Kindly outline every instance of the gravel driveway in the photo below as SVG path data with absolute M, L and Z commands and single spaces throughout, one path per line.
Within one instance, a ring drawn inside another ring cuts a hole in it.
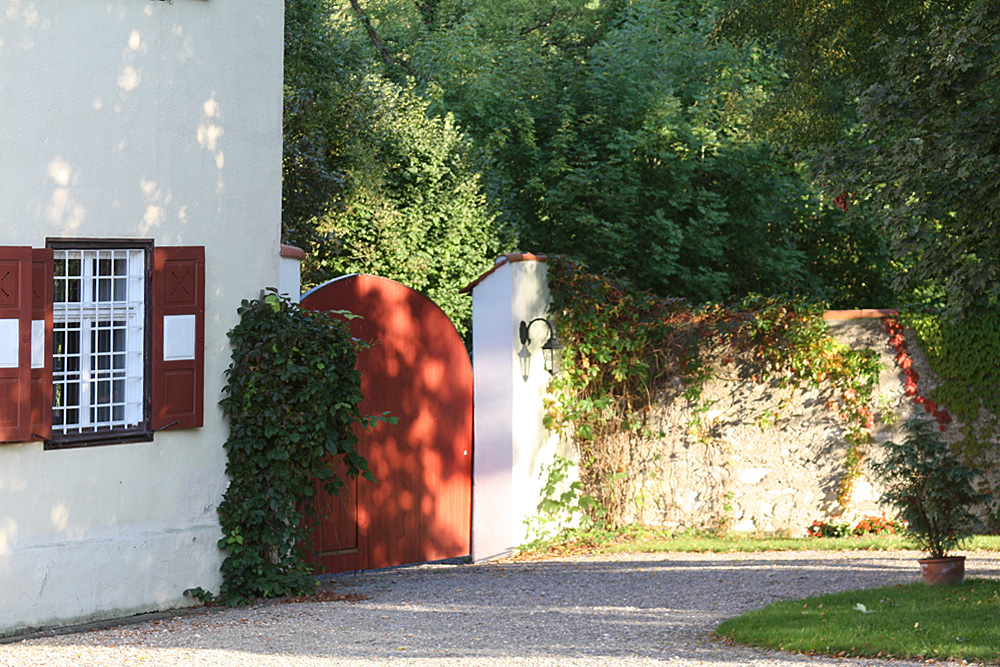
M 266 666 L 316 665 L 354 667 L 397 663 L 401 666 L 514 665 L 550 666 L 653 665 L 725 667 L 731 665 L 787 666 L 797 664 L 874 665 L 879 661 L 820 659 L 727 646 L 708 637 L 719 621 L 779 599 L 913 581 L 919 576 L 914 552 L 782 552 L 758 554 L 633 554 L 573 557 L 553 560 L 462 565 L 430 565 L 333 577 L 334 591 L 364 596 L 361 600 L 284 604 L 266 603 L 233 610 L 211 609 L 159 620 L 0 645 L 0 666 L 47 665 L 175 665 Z M 1000 553 L 968 553 L 970 574 L 1000 578 Z

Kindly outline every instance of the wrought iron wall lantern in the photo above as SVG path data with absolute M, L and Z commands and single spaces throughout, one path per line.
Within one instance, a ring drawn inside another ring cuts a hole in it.
M 563 347 L 559 341 L 554 326 L 546 318 L 540 317 L 534 319 L 529 322 L 521 321 L 519 329 L 519 337 L 522 347 L 519 356 L 521 360 L 521 366 L 523 379 L 527 380 L 529 373 L 531 350 L 529 349 L 533 342 L 530 335 L 532 326 L 540 322 L 546 325 L 548 335 L 541 347 L 543 358 L 544 368 L 553 376 L 559 373 L 561 366 L 561 356 Z

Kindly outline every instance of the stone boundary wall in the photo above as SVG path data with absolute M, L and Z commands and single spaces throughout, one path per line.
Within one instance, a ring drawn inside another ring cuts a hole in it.
M 778 532 L 800 537 L 815 519 L 844 512 L 875 513 L 892 510 L 879 504 L 880 490 L 867 465 L 847 508 L 838 506 L 837 496 L 847 447 L 837 410 L 830 408 L 831 392 L 789 390 L 738 379 L 732 366 L 719 367 L 704 389 L 702 405 L 709 406 L 702 418 L 708 425 L 709 436 L 699 441 L 690 435 L 691 407 L 676 388 L 658 402 L 652 425 L 666 434 L 633 463 L 643 470 L 634 508 L 635 519 L 645 524 L 682 529 L 689 528 L 725 529 L 742 532 Z M 910 416 L 925 412 L 904 394 L 905 375 L 897 365 L 879 318 L 828 321 L 832 336 L 855 349 L 868 348 L 877 351 L 884 366 L 875 395 L 876 425 L 868 459 L 879 456 L 879 443 L 899 438 L 899 426 Z M 925 394 L 934 386 L 934 377 L 911 332 L 906 333 L 909 349 L 919 376 L 921 393 Z M 946 437 L 957 440 L 959 423 L 950 424 Z
M 839 507 L 837 495 L 844 472 L 847 445 L 832 392 L 789 390 L 740 379 L 733 365 L 714 368 L 716 377 L 703 388 L 701 421 L 708 424 L 707 437 L 696 438 L 689 433 L 693 415 L 680 378 L 662 392 L 652 412 L 649 426 L 665 434 L 626 462 L 630 478 L 635 481 L 628 520 L 647 525 L 679 529 L 697 528 L 804 535 L 814 520 L 844 513 L 892 513 L 880 504 L 880 487 L 866 464 L 848 507 Z M 549 314 L 545 256 L 517 253 L 497 257 L 496 265 L 462 291 L 472 292 L 475 395 L 475 426 L 472 555 L 475 561 L 508 555 L 529 540 L 580 520 L 576 506 L 560 497 L 579 479 L 576 467 L 555 466 L 566 476 L 557 484 L 550 474 L 558 457 L 576 458 L 574 443 L 545 429 L 543 417 L 548 375 L 543 369 L 537 342 L 531 350 L 519 341 L 519 324 Z M 883 367 L 875 397 L 876 424 L 867 454 L 869 462 L 880 455 L 882 443 L 900 438 L 899 428 L 908 417 L 924 413 L 923 408 L 904 395 L 905 377 L 879 319 L 892 311 L 869 309 L 858 311 L 831 311 L 824 316 L 833 336 L 849 347 L 877 351 Z M 918 391 L 927 397 L 937 382 L 911 331 L 905 331 L 909 354 L 920 377 Z M 562 503 L 564 510 L 549 518 L 538 510 L 544 499 Z M 977 465 L 993 465 L 987 484 L 998 487 L 996 446 L 991 461 L 977 461 Z M 953 442 L 960 440 L 960 422 L 950 424 L 944 437 Z

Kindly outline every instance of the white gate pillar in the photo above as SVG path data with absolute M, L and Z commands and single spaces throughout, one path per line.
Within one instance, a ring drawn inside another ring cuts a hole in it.
M 305 253 L 302 249 L 292 246 L 280 244 L 279 277 L 278 292 L 283 295 L 287 295 L 292 302 L 299 303 L 301 288 L 300 271 L 301 263 L 305 257 Z
M 557 441 L 543 426 L 543 401 L 549 374 L 544 368 L 539 346 L 545 342 L 546 327 L 541 322 L 531 328 L 532 340 L 528 351 L 523 351 L 519 336 L 520 324 L 548 315 L 549 299 L 546 258 L 529 254 L 508 254 L 498 258 L 495 267 L 462 291 L 473 292 L 474 437 L 472 519 L 472 559 L 478 561 L 508 555 L 527 540 L 526 519 L 536 514 L 542 485 L 541 468 L 554 459 Z

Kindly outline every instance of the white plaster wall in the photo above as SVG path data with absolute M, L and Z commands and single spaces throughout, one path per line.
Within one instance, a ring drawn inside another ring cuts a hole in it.
M 512 546 L 522 545 L 528 538 L 527 520 L 537 515 L 543 483 L 542 467 L 551 464 L 555 458 L 558 438 L 549 433 L 543 425 L 544 409 L 543 401 L 551 375 L 544 368 L 544 362 L 540 347 L 546 340 L 547 329 L 543 323 L 537 323 L 530 327 L 531 342 L 528 348 L 531 354 L 528 377 L 524 378 L 519 359 L 515 363 L 512 422 L 513 434 L 512 508 L 514 523 L 512 533 Z M 535 261 L 523 261 L 512 264 L 514 332 L 511 339 L 517 360 L 522 347 L 519 338 L 519 326 L 521 321 L 529 323 L 536 318 L 547 317 L 555 324 L 548 312 L 550 300 L 547 279 L 547 263 Z
M 238 303 L 279 282 L 282 50 L 282 4 L 263 0 L 93 0 L 0 0 L 0 203 L 0 244 L 44 247 L 47 238 L 65 237 L 153 239 L 155 245 L 203 245 L 206 249 L 206 320 L 205 427 L 196 430 L 157 433 L 153 442 L 44 452 L 40 443 L 0 445 L 0 625 L 0 634 L 185 605 L 182 591 L 195 585 L 214 590 L 220 582 L 219 528 L 215 509 L 225 489 L 225 425 L 218 402 L 230 353 L 226 332 L 236 324 Z
M 277 288 L 280 295 L 287 295 L 292 303 L 300 303 L 301 299 L 301 260 L 294 257 L 288 257 L 282 256 L 279 265 L 279 280 Z
M 513 391 L 515 374 L 510 333 L 514 326 L 512 309 L 513 289 L 510 264 L 505 262 L 473 289 L 473 316 L 474 438 L 473 462 L 472 535 L 471 556 L 477 561 L 509 554 L 512 538 L 512 492 L 511 477 L 513 462 Z
M 544 369 L 539 347 L 544 339 L 532 343 L 528 377 L 524 378 L 520 354 L 519 323 L 546 315 L 549 301 L 545 263 L 532 260 L 509 262 L 503 257 L 493 272 L 473 289 L 473 349 L 475 405 L 475 435 L 473 483 L 472 559 L 478 561 L 508 555 L 527 540 L 526 519 L 536 514 L 542 483 L 540 479 L 541 468 L 554 460 L 556 441 L 542 425 L 544 396 L 549 375 Z M 546 327 L 539 323 L 530 331 L 540 338 Z

